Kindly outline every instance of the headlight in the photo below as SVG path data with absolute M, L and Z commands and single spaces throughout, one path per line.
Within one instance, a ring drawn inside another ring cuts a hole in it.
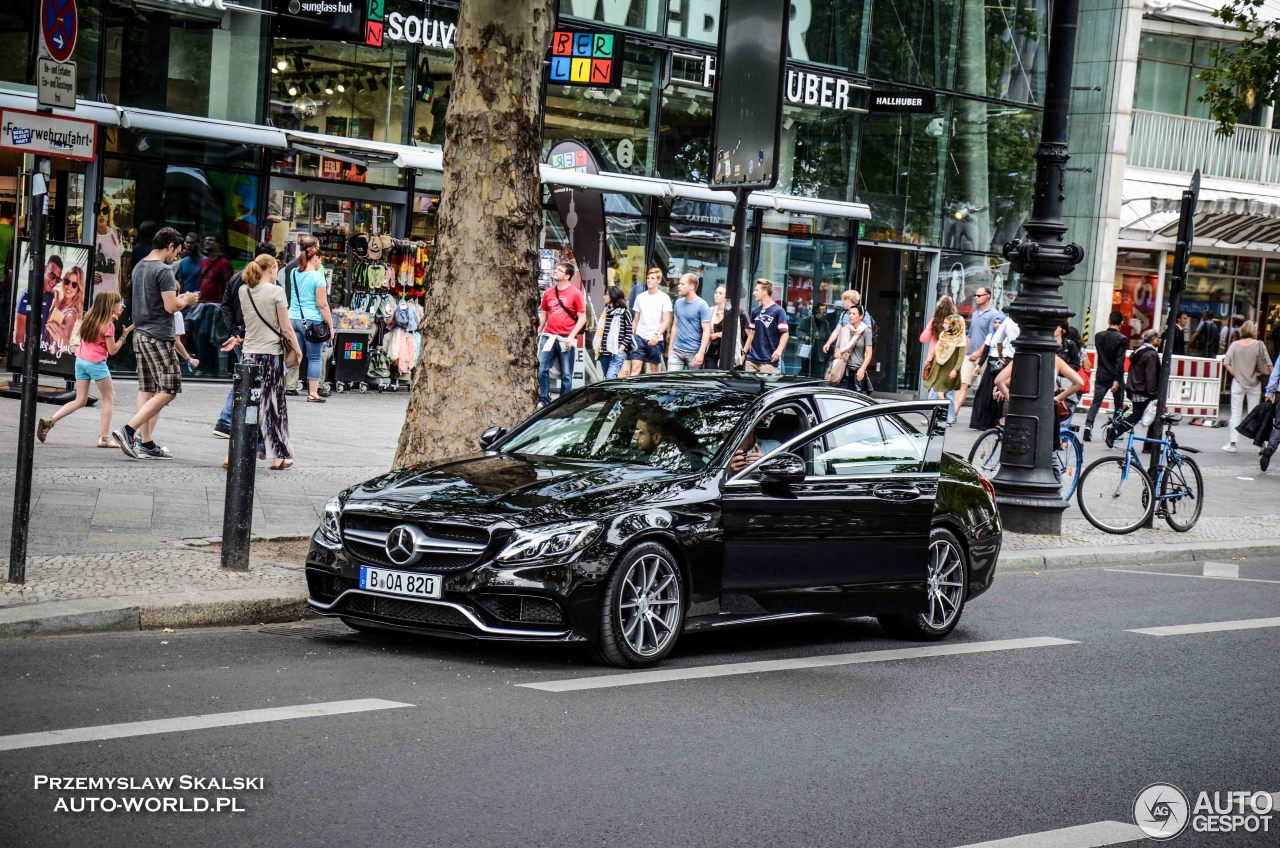
M 320 535 L 324 541 L 334 546 L 341 546 L 342 542 L 340 533 L 339 520 L 342 508 L 342 502 L 340 496 L 335 496 L 325 504 L 319 529 Z
M 531 530 L 518 530 L 496 559 L 500 562 L 515 562 L 562 556 L 581 549 L 596 536 L 600 526 L 595 522 L 588 521 L 558 525 Z

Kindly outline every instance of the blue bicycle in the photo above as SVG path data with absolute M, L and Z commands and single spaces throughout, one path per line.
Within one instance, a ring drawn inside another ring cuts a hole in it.
M 1178 446 L 1172 426 L 1182 420 L 1179 414 L 1166 414 L 1162 419 L 1166 428 L 1166 438 L 1157 440 L 1143 437 L 1130 430 L 1123 456 L 1108 456 L 1093 462 L 1081 476 L 1077 502 L 1082 513 L 1092 525 L 1105 532 L 1116 534 L 1130 533 L 1145 525 L 1155 511 L 1177 532 L 1187 532 L 1198 521 L 1203 505 L 1203 481 L 1200 469 L 1186 453 L 1198 453 L 1196 449 Z M 1152 470 L 1144 469 L 1136 443 L 1158 446 L 1159 458 Z M 1122 418 L 1119 412 L 1108 426 L 1113 434 Z
M 1080 478 L 1079 473 L 1083 458 L 1083 448 L 1079 439 L 1065 422 L 1059 425 L 1058 446 L 1054 453 L 1054 469 L 1062 485 L 1062 500 L 1070 500 Z M 968 461 L 986 477 L 993 478 L 1000 470 L 1000 456 L 1004 429 L 1001 425 L 983 432 L 969 452 Z

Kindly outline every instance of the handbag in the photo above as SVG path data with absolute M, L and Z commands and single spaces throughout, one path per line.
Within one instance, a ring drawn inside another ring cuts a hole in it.
M 932 355 L 926 360 L 924 367 L 922 376 L 925 381 L 929 380 L 933 372 L 934 362 Z
M 304 325 L 304 336 L 307 341 L 314 343 L 321 343 L 329 341 L 331 335 L 328 325 L 322 321 L 318 322 L 307 321 L 304 317 L 302 321 Z M 290 271 L 290 280 L 293 287 L 295 301 L 300 298 L 296 282 L 296 267 Z M 299 300 L 299 310 L 300 314 L 302 308 Z
M 1253 441 L 1264 440 L 1270 436 L 1269 432 L 1274 421 L 1275 405 L 1272 401 L 1264 399 L 1253 407 L 1243 419 L 1236 429 L 1238 433 Z M 1265 431 L 1267 435 L 1262 435 Z
M 256 305 L 256 301 L 252 293 L 252 287 L 245 286 L 253 309 L 259 320 L 274 332 L 280 339 L 283 351 L 284 363 L 287 369 L 293 369 L 300 366 L 302 358 L 301 352 L 294 342 L 289 341 L 278 328 L 266 321 Z
M 847 358 L 838 355 L 833 357 L 825 372 L 824 379 L 827 384 L 833 386 L 838 386 L 843 383 L 848 364 Z

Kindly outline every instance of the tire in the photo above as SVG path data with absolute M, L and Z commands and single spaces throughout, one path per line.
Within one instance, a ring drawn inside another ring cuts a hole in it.
M 883 629 L 892 637 L 924 641 L 935 641 L 943 639 L 953 631 L 962 615 L 967 594 L 969 568 L 965 549 L 953 532 L 941 527 L 934 527 L 930 533 L 928 589 L 929 593 L 928 610 L 924 613 L 884 615 L 878 617 Z
M 335 385 L 334 391 L 340 394 L 346 392 L 346 385 L 340 382 Z
M 1183 456 L 1177 465 L 1166 468 L 1164 479 L 1164 491 L 1166 495 L 1183 492 L 1182 497 L 1162 501 L 1166 523 L 1176 532 L 1186 532 L 1194 527 L 1202 511 L 1204 490 L 1202 476 L 1197 464 L 1191 458 Z
M 1002 441 L 1002 434 L 999 428 L 991 428 L 982 433 L 971 449 L 968 456 L 968 462 L 972 465 L 982 474 L 989 479 L 995 476 L 1000 468 L 1000 453 Z
M 1083 515 L 1093 526 L 1107 533 L 1124 534 L 1135 531 L 1148 520 L 1154 507 L 1152 486 L 1143 468 L 1131 462 L 1125 475 L 1127 456 L 1101 458 L 1086 468 L 1081 477 L 1077 492 L 1078 505 Z
M 1062 499 L 1069 502 L 1079 484 L 1081 468 L 1083 464 L 1083 447 L 1078 437 L 1072 432 L 1068 430 L 1060 432 L 1060 440 L 1064 446 L 1055 451 L 1055 463 L 1062 485 Z
M 654 542 L 644 542 L 625 552 L 611 571 L 607 581 L 600 613 L 600 631 L 593 652 L 596 659 L 605 664 L 627 668 L 636 668 L 655 665 L 670 654 L 677 641 L 684 623 L 685 605 L 683 580 L 677 558 L 667 546 Z
M 357 387 L 359 393 L 363 394 L 368 392 L 368 384 L 364 382 L 360 382 Z M 381 389 L 378 390 L 381 391 Z

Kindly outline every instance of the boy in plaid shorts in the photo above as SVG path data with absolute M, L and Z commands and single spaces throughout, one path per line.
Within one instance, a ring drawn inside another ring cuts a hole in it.
M 152 238 L 152 251 L 131 270 L 133 319 L 135 330 L 134 350 L 136 355 L 139 389 L 136 414 L 122 427 L 112 432 L 113 439 L 126 455 L 138 459 L 170 459 L 169 450 L 154 443 L 153 433 L 158 415 L 181 391 L 181 372 L 175 345 L 174 314 L 198 300 L 198 293 L 178 294 L 176 278 L 171 267 L 183 243 L 183 238 L 174 228 L 164 227 Z

